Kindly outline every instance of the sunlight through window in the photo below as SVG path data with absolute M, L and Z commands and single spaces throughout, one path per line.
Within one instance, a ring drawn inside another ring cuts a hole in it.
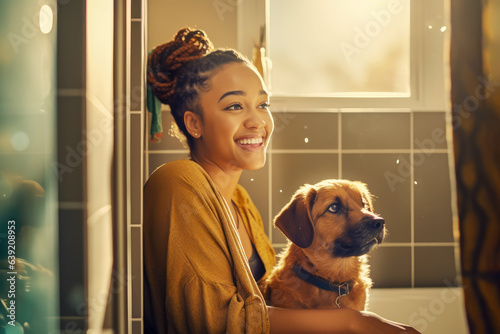
M 272 89 L 275 96 L 349 96 L 372 97 L 410 97 L 410 0 L 357 0 L 353 1 L 333 0 L 270 0 L 270 37 L 269 54 L 272 61 Z

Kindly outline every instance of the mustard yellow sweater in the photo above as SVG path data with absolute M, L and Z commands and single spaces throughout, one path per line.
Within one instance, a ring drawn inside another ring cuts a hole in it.
M 144 188 L 144 317 L 146 333 L 269 333 L 269 319 L 264 299 L 252 275 L 227 205 L 208 174 L 196 162 L 189 160 L 180 160 L 162 165 L 152 174 Z M 243 216 L 243 222 L 266 269 L 266 273 L 259 282 L 266 280 L 275 263 L 274 251 L 264 231 L 261 217 L 244 188 L 238 185 L 233 198 Z

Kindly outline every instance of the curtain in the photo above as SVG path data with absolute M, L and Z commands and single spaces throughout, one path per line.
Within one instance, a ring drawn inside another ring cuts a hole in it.
M 459 223 L 462 281 L 468 322 L 471 333 L 500 333 L 500 114 L 499 41 L 498 10 L 500 0 L 451 0 L 451 89 L 453 142 Z

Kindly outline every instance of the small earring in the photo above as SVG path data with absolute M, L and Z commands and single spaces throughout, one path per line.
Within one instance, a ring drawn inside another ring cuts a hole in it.
M 198 137 L 198 133 L 195 133 L 194 136 L 196 139 Z

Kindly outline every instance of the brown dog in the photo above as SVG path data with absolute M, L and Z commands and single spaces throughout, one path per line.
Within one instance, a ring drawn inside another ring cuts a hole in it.
M 328 308 L 345 307 L 363 311 L 367 303 L 367 295 L 372 283 L 369 277 L 369 267 L 367 263 L 367 253 L 385 238 L 385 223 L 383 218 L 373 212 L 372 196 L 363 183 L 344 180 L 325 180 L 314 185 L 304 185 L 296 192 L 291 200 L 275 218 L 274 223 L 286 236 L 291 241 L 280 255 L 281 259 L 267 281 L 268 294 L 273 306 L 287 308 Z

